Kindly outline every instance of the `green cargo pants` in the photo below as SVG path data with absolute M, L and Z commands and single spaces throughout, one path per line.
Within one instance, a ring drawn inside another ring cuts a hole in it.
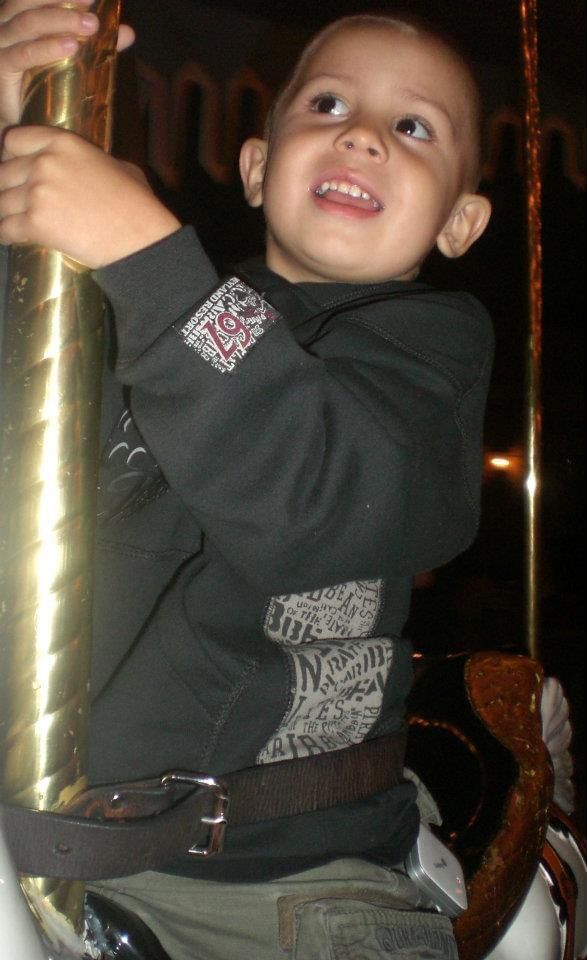
M 141 917 L 151 928 L 173 960 L 396 960 L 459 960 L 450 921 L 437 913 L 418 910 L 420 895 L 411 880 L 400 870 L 387 869 L 358 859 L 343 859 L 278 880 L 261 883 L 217 883 L 152 872 L 88 886 L 92 889 Z

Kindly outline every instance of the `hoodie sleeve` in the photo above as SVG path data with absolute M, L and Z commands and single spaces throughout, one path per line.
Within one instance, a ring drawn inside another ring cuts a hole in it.
M 480 435 L 492 341 L 485 312 L 463 300 L 399 301 L 370 310 L 344 309 L 311 343 L 301 346 L 294 334 L 297 317 L 282 317 L 271 303 L 237 277 L 221 283 L 189 227 L 165 241 L 95 274 L 115 310 L 119 346 L 117 376 L 131 388 L 133 417 L 173 489 L 178 493 L 210 540 L 242 576 L 272 595 L 304 590 L 323 584 L 384 575 L 406 576 L 444 563 L 469 544 L 477 527 Z

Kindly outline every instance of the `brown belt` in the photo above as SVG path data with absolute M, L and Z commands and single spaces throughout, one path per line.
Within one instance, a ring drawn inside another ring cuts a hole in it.
M 60 813 L 42 812 L 5 804 L 0 805 L 0 818 L 17 871 L 28 875 L 69 879 L 98 880 L 158 869 L 186 853 L 205 857 L 221 851 L 226 824 L 235 826 L 302 814 L 364 799 L 392 788 L 402 780 L 405 730 L 387 736 L 307 758 L 262 765 L 228 774 L 219 779 L 183 771 L 172 771 L 157 779 L 87 789 Z

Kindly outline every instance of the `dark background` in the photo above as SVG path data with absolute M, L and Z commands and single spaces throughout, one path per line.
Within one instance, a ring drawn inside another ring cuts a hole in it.
M 585 190 L 565 170 L 565 141 L 553 136 L 543 172 L 543 253 L 544 257 L 542 490 L 540 512 L 542 553 L 540 650 L 545 669 L 562 679 L 573 711 L 580 817 L 585 828 L 584 680 L 583 546 L 584 432 Z M 406 3 L 301 2 L 234 0 L 203 4 L 197 0 L 175 0 L 171 5 L 145 0 L 125 0 L 125 15 L 138 29 L 136 56 L 166 74 L 184 60 L 202 61 L 210 74 L 222 79 L 244 60 L 273 88 L 281 83 L 308 35 L 337 16 L 369 9 L 415 13 L 453 35 L 476 67 L 488 114 L 503 104 L 522 114 L 524 109 L 518 4 L 512 0 L 416 0 Z M 526 536 L 521 475 L 486 472 L 483 494 L 483 517 L 477 542 L 465 555 L 425 580 L 414 595 L 414 610 L 407 630 L 420 649 L 432 652 L 499 648 L 522 652 L 525 648 L 524 560 Z M 522 455 L 526 420 L 527 275 L 526 192 L 513 131 L 502 139 L 497 167 L 480 188 L 491 198 L 495 214 L 485 235 L 463 260 L 445 261 L 433 254 L 425 270 L 425 280 L 450 288 L 464 288 L 478 295 L 492 313 L 496 331 L 496 361 L 486 423 L 486 450 Z M 263 224 L 257 213 L 245 209 L 237 180 L 223 186 L 213 181 L 196 162 L 187 167 L 181 187 L 173 190 L 154 178 L 159 191 L 184 221 L 195 222 L 206 247 L 221 269 L 262 248 Z M 586 110 L 584 97 L 585 3 L 538 0 L 540 95 L 544 114 L 555 113 L 584 135 Z M 121 151 L 144 159 L 147 120 L 130 123 L 127 112 L 119 137 Z M 194 101 L 186 154 L 196 153 L 199 104 Z M 133 83 L 129 57 L 122 69 L 128 96 Z M 244 115 L 242 137 L 258 131 L 249 128 Z

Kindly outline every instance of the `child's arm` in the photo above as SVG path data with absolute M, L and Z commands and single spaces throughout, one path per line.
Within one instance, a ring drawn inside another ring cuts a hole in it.
M 304 320 L 303 306 L 294 295 L 292 310 L 268 290 L 264 300 L 248 286 L 219 286 L 194 236 L 186 229 L 128 259 L 96 273 L 116 312 L 118 336 L 118 376 L 130 386 L 133 417 L 174 491 L 179 494 L 216 548 L 248 582 L 275 596 L 321 585 L 386 575 L 404 577 L 447 561 L 471 542 L 477 523 L 481 420 L 492 337 L 485 313 L 466 300 L 424 296 L 381 306 L 365 318 L 352 309 L 306 350 L 291 332 Z M 282 313 L 273 321 L 271 306 Z
M 128 164 L 114 159 L 76 135 L 56 128 L 40 127 L 21 127 L 8 130 L 4 139 L 3 161 L 0 167 L 0 241 L 6 244 L 19 243 L 38 244 L 58 250 L 92 268 L 102 267 L 131 254 L 173 233 L 180 225 L 172 213 L 159 202 L 140 173 Z

